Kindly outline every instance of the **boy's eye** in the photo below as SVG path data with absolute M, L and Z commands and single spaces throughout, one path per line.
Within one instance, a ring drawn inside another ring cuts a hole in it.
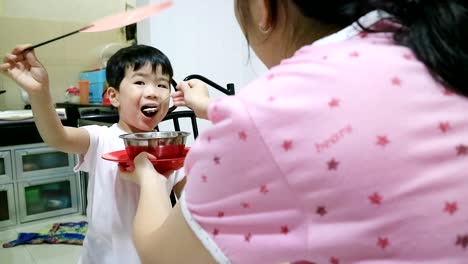
M 167 85 L 163 84 L 159 84 L 158 87 L 167 89 L 168 88 Z
M 137 85 L 144 85 L 146 84 L 142 81 L 138 81 L 134 83 Z

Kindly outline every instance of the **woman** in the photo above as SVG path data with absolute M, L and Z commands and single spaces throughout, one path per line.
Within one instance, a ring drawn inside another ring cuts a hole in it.
M 213 126 L 200 136 L 187 157 L 185 165 L 188 181 L 181 201 L 172 210 L 164 188 L 165 177 L 155 172 L 145 153 L 136 157 L 136 171 L 129 177 L 141 185 L 140 205 L 134 224 L 134 240 L 144 263 L 273 263 L 306 261 L 316 263 L 465 263 L 468 257 L 468 204 L 465 197 L 468 186 L 468 87 L 468 39 L 465 26 L 468 21 L 468 4 L 461 0 L 370 1 L 250 0 L 236 2 L 236 14 L 244 33 L 257 55 L 270 69 L 266 75 L 253 82 L 238 95 L 214 101 L 208 98 L 205 85 L 199 82 L 182 83 L 175 97 L 176 105 L 188 105 L 200 116 L 212 120 Z

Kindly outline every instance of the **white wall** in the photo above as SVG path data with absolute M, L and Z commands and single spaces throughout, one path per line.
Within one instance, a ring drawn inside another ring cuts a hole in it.
M 140 44 L 147 44 L 158 48 L 164 52 L 172 62 L 175 73 L 174 80 L 179 81 L 191 74 L 200 74 L 223 86 L 233 82 L 237 93 L 250 81 L 266 70 L 264 66 L 258 59 L 253 52 L 250 52 L 250 60 L 247 59 L 249 52 L 244 38 L 235 18 L 234 11 L 234 1 L 218 0 L 205 0 L 201 1 L 187 0 L 176 0 L 171 8 L 150 18 L 138 23 L 138 40 Z M 163 0 L 136 0 L 138 7 L 151 3 L 164 2 Z M 209 126 L 209 122 L 199 122 L 200 131 Z M 224 95 L 214 92 L 210 94 L 215 97 Z

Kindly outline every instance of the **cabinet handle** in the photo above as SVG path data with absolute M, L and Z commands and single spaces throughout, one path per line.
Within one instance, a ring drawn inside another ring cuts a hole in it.
M 7 155 L 6 153 L 0 153 L 0 158 L 5 159 Z

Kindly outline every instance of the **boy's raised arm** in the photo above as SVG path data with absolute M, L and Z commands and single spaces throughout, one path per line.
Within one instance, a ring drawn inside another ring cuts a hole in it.
M 0 67 L 0 71 L 12 79 L 28 93 L 36 125 L 39 132 L 42 138 L 46 144 L 61 151 L 82 154 L 86 153 L 90 141 L 88 132 L 84 128 L 64 127 L 57 114 L 50 94 L 48 74 L 46 70 L 36 57 L 33 51 L 23 51 L 30 45 L 22 45 L 16 47 L 13 51 L 5 56 Z

